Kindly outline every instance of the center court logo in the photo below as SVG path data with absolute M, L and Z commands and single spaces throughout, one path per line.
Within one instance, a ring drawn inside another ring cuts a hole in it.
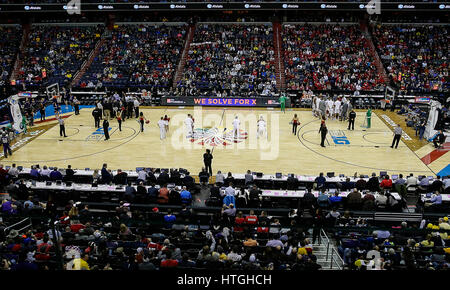
M 104 136 L 104 129 L 102 128 L 98 128 L 97 130 L 93 132 L 89 135 L 86 137 L 86 141 L 97 141 L 103 138 Z M 112 128 L 110 127 L 109 126 L 108 131 L 111 131 Z
M 280 125 L 279 114 L 267 112 L 241 111 L 242 112 L 232 111 L 228 112 L 229 109 L 215 110 L 204 110 L 202 106 L 194 106 L 194 113 L 190 112 L 194 120 L 194 130 L 189 136 L 186 130 L 186 122 L 187 114 L 183 112 L 172 116 L 170 123 L 172 129 L 169 138 L 172 149 L 177 150 L 204 150 L 204 146 L 212 146 L 232 152 L 236 154 L 241 150 L 255 150 L 254 152 L 259 155 L 259 160 L 275 160 L 279 157 L 280 137 Z M 261 116 L 266 123 L 266 131 L 265 138 L 258 138 L 258 129 L 257 124 Z M 237 115 L 240 121 L 239 136 L 233 136 L 233 121 Z
M 198 128 L 194 129 L 193 136 L 187 136 L 187 138 L 190 138 L 190 141 L 201 145 L 215 146 L 219 146 L 221 145 L 225 146 L 230 145 L 233 143 L 240 143 L 244 141 L 244 140 L 248 138 L 248 134 L 245 130 L 240 130 L 239 136 L 234 136 L 233 130 L 229 130 L 213 127 L 215 128 Z
M 333 140 L 336 145 L 349 145 L 350 143 L 350 142 L 347 138 L 344 131 L 340 130 L 330 130 L 329 132 Z

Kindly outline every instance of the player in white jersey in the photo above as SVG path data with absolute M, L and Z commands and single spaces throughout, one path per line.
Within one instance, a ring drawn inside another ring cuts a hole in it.
M 190 114 L 188 114 L 188 115 L 184 122 L 186 127 L 186 135 L 187 137 L 191 137 L 193 133 L 193 120 Z
M 318 107 L 318 103 L 316 101 L 317 97 L 315 96 L 313 96 L 312 99 L 312 112 L 313 116 L 316 116 L 316 112 L 318 108 L 317 105 Z
M 235 138 L 239 138 L 240 134 L 239 135 L 240 125 L 240 119 L 239 121 L 238 117 L 237 115 L 233 121 L 233 137 Z
M 338 119 L 341 113 L 341 102 L 338 97 L 338 99 L 334 102 L 334 118 L 337 119 Z
M 327 109 L 326 107 L 327 113 L 327 118 L 331 118 L 333 115 L 333 108 L 334 104 L 331 98 L 329 98 L 326 102 Z
M 257 124 L 258 130 L 257 138 L 259 139 L 260 136 L 267 138 L 267 134 L 266 123 L 263 118 L 261 115 L 259 120 Z
M 316 116 L 316 117 L 320 117 L 321 115 L 319 106 L 321 99 L 321 97 L 320 96 L 316 96 L 315 99 L 315 106 L 316 112 L 315 110 Z
M 163 140 L 166 138 L 166 128 L 167 120 L 166 122 L 162 116 L 161 119 L 157 122 L 159 123 L 157 123 L 160 130 L 160 139 Z

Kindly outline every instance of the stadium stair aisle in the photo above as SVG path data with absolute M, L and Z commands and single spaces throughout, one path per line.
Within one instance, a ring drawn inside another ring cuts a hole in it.
M 15 80 L 16 80 L 19 70 L 22 65 L 23 61 L 23 58 L 19 56 L 23 55 L 25 47 L 27 46 L 30 32 L 31 28 L 31 25 L 27 24 L 28 25 L 23 25 L 22 38 L 16 60 L 14 66 L 13 70 L 10 77 L 10 81 Z
M 390 83 L 389 78 L 379 56 L 377 52 L 374 44 L 372 40 L 372 37 L 368 30 L 367 25 L 367 20 L 362 20 L 360 23 L 360 28 L 370 49 L 371 55 L 377 69 L 378 74 L 383 78 L 385 84 L 389 84 Z
M 339 270 L 338 265 L 343 270 L 343 265 L 340 260 L 334 254 L 332 262 L 331 256 L 333 251 L 331 250 L 334 249 L 337 254 L 336 241 L 330 237 L 328 237 L 328 241 L 322 237 L 320 245 L 317 241 L 313 245 L 313 252 L 317 259 L 317 263 L 322 266 L 321 270 Z M 328 254 L 328 258 L 327 255 L 327 243 L 329 243 Z
M 76 74 L 71 84 L 73 86 L 75 86 L 81 79 L 94 60 L 98 55 L 100 51 L 100 48 L 106 43 L 105 34 L 106 33 L 104 33 L 101 38 L 96 44 L 94 49 L 93 50 L 90 54 L 88 58 L 83 64 L 80 69 Z
M 278 90 L 282 89 L 285 85 L 285 78 L 283 56 L 281 41 L 281 24 L 277 22 L 273 22 L 273 39 L 275 55 L 275 60 L 276 64 L 275 66 L 276 76 L 277 88 Z
M 175 76 L 173 80 L 173 88 L 176 88 L 178 81 L 180 81 L 182 77 L 184 69 L 186 63 L 186 59 L 188 52 L 190 48 L 190 45 L 193 39 L 196 27 L 195 23 L 194 25 L 190 25 L 188 34 L 187 35 L 184 48 L 183 51 L 180 61 L 177 67 L 177 72 L 176 70 Z

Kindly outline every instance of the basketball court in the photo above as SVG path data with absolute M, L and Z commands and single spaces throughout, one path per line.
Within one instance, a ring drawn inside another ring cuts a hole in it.
M 27 167 L 35 164 L 52 166 L 65 167 L 70 164 L 73 168 L 86 169 L 100 169 L 103 162 L 108 163 L 108 168 L 119 168 L 123 170 L 133 170 L 137 167 L 174 168 L 185 168 L 196 175 L 203 166 L 203 154 L 207 148 L 213 150 L 213 167 L 214 175 L 219 169 L 223 172 L 244 173 L 248 170 L 272 174 L 276 172 L 316 175 L 320 172 L 333 172 L 346 175 L 379 173 L 386 170 L 390 174 L 408 174 L 412 172 L 416 175 L 431 175 L 435 173 L 415 153 L 406 146 L 402 137 L 398 149 L 390 149 L 393 136 L 392 130 L 373 112 L 372 117 L 372 125 L 370 129 L 362 127 L 366 111 L 360 110 L 357 114 L 354 131 L 347 130 L 348 123 L 334 120 L 327 120 L 328 133 L 324 148 L 320 147 L 319 119 L 312 116 L 311 110 L 289 109 L 284 113 L 280 112 L 279 108 L 273 109 L 194 108 L 161 107 L 157 108 L 140 108 L 144 115 L 150 122 L 142 133 L 137 119 L 127 119 L 122 125 L 121 132 L 115 119 L 110 120 L 110 141 L 104 141 L 103 128 L 98 129 L 94 127 L 94 120 L 91 114 L 92 109 L 82 109 L 79 115 L 73 115 L 65 119 L 67 139 L 59 136 L 59 125 L 55 125 L 14 152 L 8 159 L 2 158 L 2 163 L 7 166 L 13 163 Z M 168 135 L 165 140 L 160 140 L 160 132 L 156 122 L 164 115 L 171 117 Z M 194 136 L 187 138 L 184 120 L 189 112 L 195 118 Z M 266 122 L 268 137 L 257 138 L 257 129 L 256 124 L 261 115 Z M 241 121 L 241 129 L 238 137 L 233 136 L 232 122 L 236 115 Z M 298 128 L 298 135 L 293 135 L 291 123 L 294 113 L 298 114 L 301 124 Z

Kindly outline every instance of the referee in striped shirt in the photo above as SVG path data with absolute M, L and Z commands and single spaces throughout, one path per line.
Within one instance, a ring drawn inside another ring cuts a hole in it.
M 397 126 L 394 130 L 394 136 L 393 141 L 391 147 L 392 149 L 394 146 L 395 143 L 395 147 L 397 150 L 398 145 L 402 135 L 402 129 L 398 123 Z
M 60 136 L 62 137 L 64 134 L 64 137 L 67 137 L 65 131 L 65 126 L 63 118 L 60 116 L 59 115 L 58 120 L 60 127 Z

